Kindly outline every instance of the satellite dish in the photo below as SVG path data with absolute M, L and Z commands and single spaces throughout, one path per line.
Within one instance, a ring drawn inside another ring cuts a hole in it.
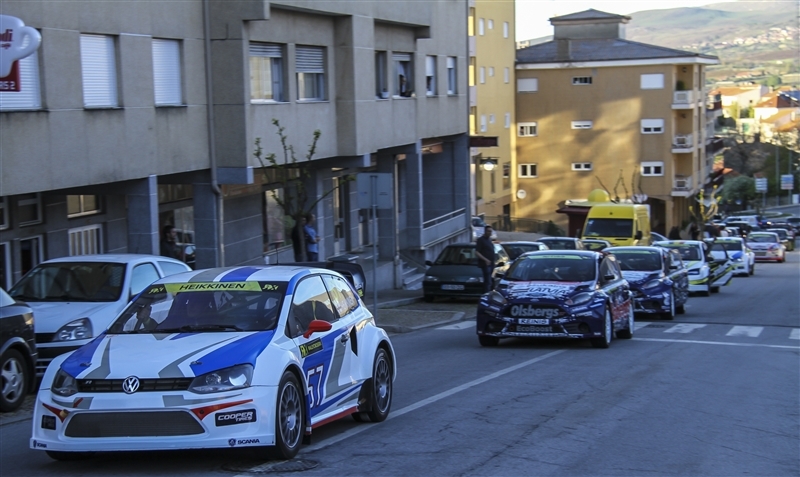
M 633 196 L 634 202 L 639 203 L 644 203 L 648 198 L 649 197 L 645 194 L 634 194 Z
M 527 194 L 525 190 L 521 189 L 519 189 L 516 194 L 517 198 L 519 199 L 523 199 L 525 198 Z

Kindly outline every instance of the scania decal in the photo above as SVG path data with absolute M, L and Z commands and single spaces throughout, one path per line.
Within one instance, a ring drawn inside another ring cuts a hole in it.
M 248 410 L 220 413 L 215 414 L 215 425 L 219 427 L 244 423 L 249 423 L 257 421 L 256 413 L 255 409 L 248 409 Z
M 300 352 L 302 357 L 304 358 L 312 354 L 319 352 L 323 350 L 323 345 L 321 339 L 317 338 L 317 339 L 299 345 Z
M 256 282 L 212 282 L 208 283 L 175 283 L 165 284 L 166 291 L 172 294 L 183 292 L 206 291 L 261 291 L 261 285 Z
M 237 445 L 247 445 L 260 444 L 260 439 L 256 438 L 246 439 L 236 439 L 232 438 L 228 440 L 228 442 L 229 446 L 233 447 Z

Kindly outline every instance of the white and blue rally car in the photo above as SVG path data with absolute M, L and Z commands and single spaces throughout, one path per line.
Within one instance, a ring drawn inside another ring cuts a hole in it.
M 30 446 L 60 460 L 76 458 L 92 451 L 155 450 L 268 446 L 272 457 L 291 459 L 315 427 L 350 414 L 358 421 L 382 422 L 390 412 L 396 367 L 394 350 L 386 332 L 375 325 L 374 319 L 358 295 L 363 292 L 363 273 L 359 265 L 338 263 L 330 265 L 343 272 L 305 266 L 253 266 L 194 271 L 166 277 L 145 288 L 122 312 L 104 333 L 74 352 L 56 357 L 46 370 L 36 400 Z M 345 276 L 357 283 L 355 289 Z

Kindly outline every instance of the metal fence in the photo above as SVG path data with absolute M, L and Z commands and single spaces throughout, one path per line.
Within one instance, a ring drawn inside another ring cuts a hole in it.
M 484 221 L 498 231 L 516 232 L 537 233 L 555 236 L 565 236 L 567 233 L 553 222 L 527 218 L 521 218 L 506 216 L 485 216 Z

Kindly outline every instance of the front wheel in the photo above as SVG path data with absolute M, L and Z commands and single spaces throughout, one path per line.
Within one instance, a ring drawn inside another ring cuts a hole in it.
M 670 307 L 668 312 L 662 314 L 662 317 L 667 320 L 673 320 L 675 317 L 676 311 L 675 298 L 675 294 L 673 289 L 670 294 Z
M 591 342 L 592 347 L 604 349 L 609 347 L 612 340 L 613 330 L 613 325 L 610 311 L 607 305 L 604 314 L 604 319 L 603 338 L 591 338 L 590 342 Z
M 711 294 L 712 293 L 718 293 L 720 291 L 720 287 L 718 286 L 714 286 L 716 287 L 710 287 Z
M 616 331 L 616 337 L 622 339 L 632 339 L 635 326 L 634 319 L 634 312 L 633 303 L 631 303 L 628 316 L 628 321 L 626 329 Z
M 278 387 L 275 421 L 275 445 L 270 454 L 274 459 L 287 460 L 293 458 L 298 452 L 302 442 L 302 436 L 305 423 L 304 417 L 305 413 L 304 397 L 296 377 L 291 371 L 285 371 Z
M 499 343 L 499 338 L 491 336 L 489 336 L 479 335 L 478 337 L 480 345 L 484 347 L 494 347 L 498 345 Z
M 373 373 L 371 382 L 372 386 L 370 393 L 370 409 L 364 413 L 359 413 L 361 416 L 366 417 L 372 422 L 383 422 L 388 416 L 391 408 L 393 384 L 392 380 L 393 376 L 391 361 L 385 349 L 379 348 L 376 353 L 373 368 Z
M 753 263 L 750 268 L 749 271 L 749 275 L 754 275 L 755 269 L 755 263 Z
M 29 375 L 28 367 L 23 357 L 20 352 L 14 349 L 8 349 L 0 359 L 0 411 L 7 412 L 13 411 L 19 408 L 22 404 L 26 394 Z

